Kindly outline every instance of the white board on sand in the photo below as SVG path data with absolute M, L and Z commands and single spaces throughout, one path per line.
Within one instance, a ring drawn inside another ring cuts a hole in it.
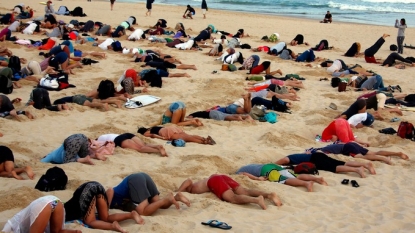
M 414 111 L 415 113 L 415 107 L 409 107 L 402 105 L 399 107 L 398 107 L 400 110 L 405 111 Z M 394 108 L 397 106 L 391 105 L 385 105 L 385 107 L 390 108 Z
M 150 95 L 139 95 L 141 96 L 137 96 L 130 99 L 125 103 L 125 107 L 128 108 L 133 109 L 143 107 L 157 102 L 161 100 L 161 98 L 159 97 L 154 96 Z

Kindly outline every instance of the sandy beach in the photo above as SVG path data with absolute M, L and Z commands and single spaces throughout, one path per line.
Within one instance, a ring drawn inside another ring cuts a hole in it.
M 106 112 L 73 104 L 71 111 L 53 112 L 24 106 L 34 85 L 34 82 L 25 81 L 22 88 L 14 90 L 9 99 L 21 97 L 23 102 L 14 106 L 18 109 L 30 109 L 37 119 L 29 120 L 24 116 L 22 121 L 0 118 L 1 145 L 6 145 L 13 150 L 17 166 L 31 165 L 36 175 L 35 180 L 0 179 L 0 230 L 11 217 L 38 197 L 49 194 L 57 196 L 64 202 L 70 199 L 75 189 L 87 181 L 98 181 L 106 188 L 115 186 L 127 175 L 137 172 L 146 172 L 153 178 L 162 196 L 175 191 L 185 179 L 201 180 L 215 173 L 228 174 L 243 186 L 277 193 L 284 204 L 280 208 L 267 201 L 267 210 L 262 210 L 256 205 L 235 205 L 221 201 L 211 193 L 199 195 L 184 193 L 191 202 L 190 208 L 181 203 L 181 209 L 158 210 L 154 216 L 145 217 L 145 225 L 137 225 L 131 220 L 119 224 L 130 232 L 221 232 L 199 223 L 214 218 L 233 226 L 228 232 L 264 232 L 268 231 L 305 232 L 413 232 L 415 228 L 414 178 L 415 174 L 415 143 L 393 135 L 379 134 L 379 130 L 388 127 L 398 128 L 400 122 L 389 122 L 395 116 L 415 124 L 415 113 L 405 110 L 401 116 L 386 113 L 384 121 L 376 120 L 373 126 L 354 130 L 354 134 L 360 139 L 370 142 L 370 150 L 402 151 L 410 157 L 409 162 L 392 156 L 393 166 L 373 161 L 377 174 L 361 178 L 356 174 L 336 174 L 320 170 L 320 175 L 327 181 L 328 186 L 314 184 L 314 193 L 306 192 L 305 188 L 251 180 L 247 177 L 235 174 L 239 167 L 252 163 L 270 163 L 290 154 L 303 152 L 306 148 L 323 146 L 327 144 L 313 140 L 335 117 L 350 106 L 362 92 L 340 92 L 330 86 L 330 81 L 318 81 L 322 78 L 330 78 L 325 68 L 307 67 L 303 64 L 244 49 L 239 49 L 245 58 L 253 54 L 259 55 L 262 61 L 272 61 L 271 70 L 281 69 L 284 74 L 298 74 L 305 78 L 305 88 L 297 92 L 301 100 L 293 102 L 292 114 L 280 113 L 276 124 L 257 122 L 234 122 L 203 120 L 204 127 L 184 127 L 186 132 L 206 137 L 210 135 L 218 143 L 214 146 L 189 143 L 183 148 L 167 145 L 165 140 L 142 138 L 146 141 L 164 145 L 169 156 L 165 158 L 155 154 L 145 154 L 117 147 L 114 154 L 104 162 L 96 160 L 94 166 L 72 163 L 59 165 L 68 175 L 69 181 L 66 190 L 44 193 L 33 188 L 41 175 L 54 165 L 41 163 L 40 159 L 60 145 L 71 134 L 82 133 L 91 138 L 110 133 L 136 133 L 138 127 L 155 123 L 171 102 L 179 100 L 187 104 L 187 113 L 204 110 L 217 105 L 223 106 L 232 103 L 244 93 L 246 71 L 229 72 L 220 70 L 222 63 L 207 55 L 208 49 L 201 51 L 182 51 L 146 41 L 129 42 L 125 36 L 119 39 L 124 47 L 156 48 L 177 57 L 185 64 L 195 64 L 198 70 L 185 70 L 192 78 L 179 78 L 163 79 L 163 88 L 149 88 L 150 94 L 163 98 L 159 103 L 137 109 L 120 109 L 112 107 Z M 190 35 L 195 36 L 210 23 L 220 30 L 234 33 L 242 27 L 250 37 L 242 37 L 242 43 L 249 43 L 252 47 L 276 44 L 260 41 L 263 36 L 278 32 L 282 40 L 288 43 L 298 34 L 302 34 L 310 45 L 288 46 L 296 53 L 302 52 L 326 38 L 334 49 L 316 52 L 316 56 L 333 60 L 342 59 L 348 64 L 358 64 L 381 75 L 386 85 L 400 85 L 405 93 L 415 93 L 414 76 L 415 68 L 398 69 L 382 67 L 377 64 L 367 64 L 363 57 L 353 58 L 342 56 L 354 42 L 361 42 L 362 52 L 385 33 L 390 35 L 375 57 L 384 59 L 390 54 L 389 45 L 396 44 L 397 29 L 393 27 L 395 19 L 391 19 L 391 27 L 335 22 L 326 25 L 313 20 L 223 11 L 209 9 L 207 19 L 203 19 L 199 5 L 193 20 L 181 18 L 185 9 L 181 7 L 153 4 L 152 17 L 145 17 L 145 4 L 115 2 L 114 10 L 110 11 L 110 1 L 54 1 L 55 10 L 65 4 L 70 10 L 80 5 L 88 17 L 56 16 L 67 23 L 72 19 L 100 21 L 115 27 L 131 15 L 137 18 L 136 28 L 146 29 L 162 17 L 172 29 L 178 22 L 182 22 Z M 69 81 L 77 87 L 49 93 L 52 100 L 76 94 L 84 94 L 96 88 L 101 80 L 109 79 L 115 82 L 127 68 L 140 69 L 140 63 L 133 63 L 131 57 L 110 51 L 105 59 L 97 59 L 100 63 L 74 70 L 75 75 L 70 75 Z M 31 60 L 42 61 L 38 51 L 8 42 L 0 42 L 19 56 Z M 36 9 L 35 17 L 44 14 L 44 6 L 33 0 L 25 0 L 24 4 Z M 0 1 L 0 11 L 3 15 L 21 1 Z M 415 29 L 407 28 L 405 43 L 415 45 Z M 73 222 L 66 227 L 84 232 L 105 232 L 85 228 Z M 361 187 L 344 186 L 340 183 L 344 179 L 356 180 Z M 90 44 L 74 46 L 83 51 L 101 51 Z M 368 161 L 340 155 L 329 156 L 344 161 Z M 415 56 L 415 50 L 404 48 L 404 57 Z M 29 36 L 14 32 L 18 38 L 45 38 L 39 35 Z M 330 103 L 335 103 L 339 110 L 333 110 L 328 107 Z M 183 70 L 171 70 L 177 74 Z

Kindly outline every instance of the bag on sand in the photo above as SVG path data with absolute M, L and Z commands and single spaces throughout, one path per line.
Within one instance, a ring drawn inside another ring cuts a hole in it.
M 415 130 L 413 124 L 405 121 L 406 122 L 401 122 L 398 129 L 397 134 L 399 136 L 402 138 L 407 139 L 411 139 L 409 140 L 415 141 Z
M 346 91 L 347 83 L 345 82 L 340 82 L 338 86 L 338 92 L 345 92 Z
M 316 164 L 314 164 L 310 162 L 303 162 L 299 164 L 293 169 L 293 170 L 295 174 L 307 174 L 318 175 L 319 173 L 315 165 Z

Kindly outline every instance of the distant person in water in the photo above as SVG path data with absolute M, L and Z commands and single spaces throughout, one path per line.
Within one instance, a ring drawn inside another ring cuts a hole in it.
M 332 23 L 332 16 L 330 12 L 331 11 L 327 11 L 327 12 L 324 19 L 322 19 L 324 20 L 319 22 L 321 23 Z

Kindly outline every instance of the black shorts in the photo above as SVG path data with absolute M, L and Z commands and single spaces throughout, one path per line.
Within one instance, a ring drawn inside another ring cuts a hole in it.
M 269 61 L 264 61 L 262 64 L 262 65 L 265 71 L 266 70 L 270 67 L 271 62 Z
M 110 0 L 111 4 L 114 4 L 115 0 Z
M 125 133 L 123 134 L 122 134 L 116 137 L 114 140 L 115 145 L 121 147 L 122 142 L 125 140 L 132 139 L 134 136 L 135 138 L 135 135 L 130 133 Z
M 14 158 L 13 153 L 8 147 L 4 146 L 0 146 L 0 164 L 6 162 L 6 161 L 10 161 L 14 162 Z
M 346 163 L 342 161 L 341 161 L 331 158 L 325 154 L 323 153 L 314 153 L 311 155 L 310 162 L 316 165 L 317 170 L 321 170 L 328 171 L 335 173 L 336 171 L 337 166 L 342 166 Z
M 352 156 L 354 157 L 356 154 L 360 154 L 365 155 L 368 153 L 368 149 L 365 148 L 358 144 L 353 142 L 348 142 L 350 143 L 346 143 L 343 147 L 342 152 L 343 155 Z
M 128 183 L 130 199 L 133 203 L 138 204 L 146 200 L 152 200 L 150 199 L 159 194 L 158 190 L 154 182 L 148 174 L 144 173 L 135 173 L 137 174 L 133 174 L 128 177 Z

